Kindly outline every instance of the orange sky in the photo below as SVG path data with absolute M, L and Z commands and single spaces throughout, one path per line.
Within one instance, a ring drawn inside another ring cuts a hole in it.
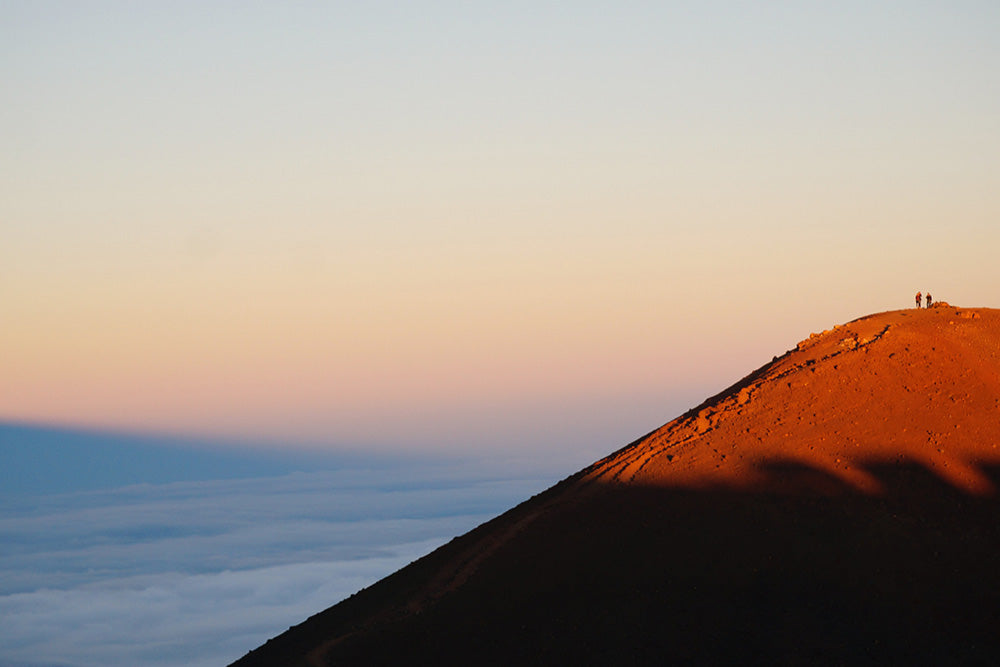
M 0 109 L 0 175 L 0 418 L 361 446 L 464 448 L 616 445 L 658 425 L 816 331 L 869 312 L 908 306 L 918 288 L 958 304 L 995 306 L 1000 299 L 994 250 L 999 247 L 1000 99 L 996 86 L 998 9 L 978 3 L 919 8 L 751 9 L 609 8 L 607 12 L 518 7 L 375 15 L 364 10 L 255 8 L 231 21 L 216 8 L 170 14 L 137 7 L 49 12 L 31 5 L 0 10 L 0 82 L 20 103 Z

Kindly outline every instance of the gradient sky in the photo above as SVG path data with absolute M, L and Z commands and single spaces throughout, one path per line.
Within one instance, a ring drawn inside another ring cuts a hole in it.
M 818 331 L 871 312 L 910 306 L 917 289 L 965 306 L 1000 306 L 1000 4 L 995 2 L 551 3 L 2 2 L 0 12 L 0 419 L 383 449 L 591 448 L 605 453 L 656 427 Z

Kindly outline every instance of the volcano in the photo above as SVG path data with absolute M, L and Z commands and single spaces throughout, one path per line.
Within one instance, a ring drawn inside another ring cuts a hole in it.
M 689 412 L 250 652 L 235 665 L 558 664 L 807 664 L 964 663 L 1000 664 L 1000 448 L 1000 309 L 962 309 L 939 303 L 935 308 L 879 313 L 816 334 Z

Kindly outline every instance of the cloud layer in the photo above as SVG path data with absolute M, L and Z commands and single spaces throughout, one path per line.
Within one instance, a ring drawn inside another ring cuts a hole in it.
M 0 508 L 0 541 L 6 546 L 0 556 L 0 663 L 7 665 L 224 665 L 288 627 L 327 607 L 549 485 L 555 476 L 492 466 L 438 462 L 431 464 L 347 469 L 262 478 L 132 486 L 114 490 L 9 500 Z

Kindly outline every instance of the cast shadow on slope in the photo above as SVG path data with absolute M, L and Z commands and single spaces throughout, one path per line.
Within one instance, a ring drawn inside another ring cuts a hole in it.
M 684 664 L 740 663 L 773 664 L 996 663 L 1000 658 L 1000 568 L 994 567 L 1000 548 L 1000 504 L 994 494 L 971 495 L 949 484 L 917 462 L 869 465 L 885 492 L 866 495 L 823 471 L 792 460 L 763 462 L 764 482 L 751 489 L 696 489 L 609 484 L 580 493 L 567 492 L 576 478 L 571 478 L 295 628 L 246 657 L 242 664 Z M 488 553 L 460 583 L 446 591 L 426 589 L 428 581 L 443 582 L 489 544 Z M 1000 465 L 979 465 L 978 470 L 1000 486 Z M 498 545 L 489 542 L 500 531 L 510 535 Z

